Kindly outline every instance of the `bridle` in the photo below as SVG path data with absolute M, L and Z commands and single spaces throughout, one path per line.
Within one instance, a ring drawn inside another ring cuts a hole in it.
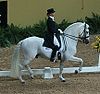
M 83 41 L 84 44 L 87 39 L 88 38 L 91 36 L 86 36 L 87 33 L 86 28 L 87 30 L 86 25 L 86 23 L 85 23 L 83 32 L 78 36 L 80 37 L 78 37 L 68 34 L 64 33 L 60 35 L 62 35 L 63 43 L 64 43 L 64 47 L 63 51 L 66 51 L 67 49 L 67 42 L 66 37 L 67 37 L 73 40 L 77 41 L 79 39 Z M 81 36 L 82 34 L 82 38 Z
M 86 36 L 87 33 L 86 28 L 86 23 L 85 23 L 83 32 L 79 35 L 82 35 L 83 34 L 82 38 L 81 36 L 80 39 L 84 40 L 90 37 L 91 36 Z
M 83 41 L 90 37 L 91 36 L 86 36 L 87 31 L 86 30 L 86 23 L 85 23 L 83 32 L 81 33 L 79 37 L 74 36 L 69 34 L 63 33 L 63 35 L 67 37 L 76 41 L 79 39 L 83 40 Z M 83 35 L 81 38 L 82 33 Z

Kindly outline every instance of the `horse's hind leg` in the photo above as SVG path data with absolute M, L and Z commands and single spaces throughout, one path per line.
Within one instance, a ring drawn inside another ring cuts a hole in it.
M 28 64 L 30 63 L 30 60 L 26 59 L 28 60 L 25 59 L 22 63 L 22 64 L 19 65 L 19 81 L 20 79 L 21 83 L 25 83 L 25 81 L 22 77 L 22 71 L 23 69 L 27 69 L 32 79 L 34 76 L 33 75 L 33 71 L 32 70 L 29 66 Z
M 25 65 L 25 66 L 29 72 L 32 79 L 33 79 L 34 76 L 33 73 L 32 69 L 28 66 L 30 65 Z
M 25 68 L 26 69 L 27 69 L 32 79 L 34 76 L 33 72 L 29 65 L 34 58 L 36 57 L 37 53 L 37 47 L 36 49 L 34 48 L 35 49 L 32 48 L 28 49 L 24 49 L 24 59 L 23 63 L 22 63 Z
M 22 77 L 22 72 L 23 66 L 21 65 L 19 65 L 19 81 L 20 79 L 21 83 L 25 83 L 25 79 L 24 81 Z
M 24 66 L 28 71 L 32 79 L 33 79 L 34 75 L 33 76 L 33 72 L 29 65 L 28 65 L 31 61 L 32 60 L 27 60 L 25 59 L 23 63 Z

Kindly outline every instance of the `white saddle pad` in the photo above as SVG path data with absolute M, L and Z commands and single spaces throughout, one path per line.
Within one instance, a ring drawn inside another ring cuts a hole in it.
M 58 41 L 58 40 L 54 34 L 54 44 L 58 46 L 59 48 L 60 45 Z
M 47 47 L 43 47 L 44 51 L 47 52 L 51 52 L 52 50 L 52 49 Z

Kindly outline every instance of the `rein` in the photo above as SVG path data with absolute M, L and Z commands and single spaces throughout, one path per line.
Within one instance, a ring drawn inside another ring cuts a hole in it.
M 78 40 L 76 39 L 82 39 L 79 37 L 75 37 L 75 36 L 63 33 L 63 35 L 67 37 L 76 41 Z
M 90 36 L 85 37 L 87 36 L 83 37 L 75 37 L 75 36 L 63 33 L 63 35 L 67 37 L 76 41 L 78 40 L 76 39 L 84 39 L 89 37 Z
M 88 38 L 89 36 L 86 36 L 86 22 L 84 26 L 84 29 L 83 32 L 80 35 L 82 35 L 83 34 L 83 37 L 81 37 L 79 36 L 79 37 L 74 36 L 69 34 L 63 33 L 63 35 L 71 39 L 75 40 L 75 41 L 77 41 L 77 39 L 85 40 L 84 39 Z M 83 33 L 84 33 L 84 34 Z

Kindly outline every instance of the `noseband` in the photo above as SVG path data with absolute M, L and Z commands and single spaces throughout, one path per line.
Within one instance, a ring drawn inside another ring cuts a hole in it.
M 86 36 L 87 31 L 86 30 L 86 23 L 85 23 L 83 32 L 79 35 L 81 36 L 83 33 L 83 35 L 84 36 L 80 37 L 80 39 L 85 40 L 85 39 L 90 37 L 91 36 Z

